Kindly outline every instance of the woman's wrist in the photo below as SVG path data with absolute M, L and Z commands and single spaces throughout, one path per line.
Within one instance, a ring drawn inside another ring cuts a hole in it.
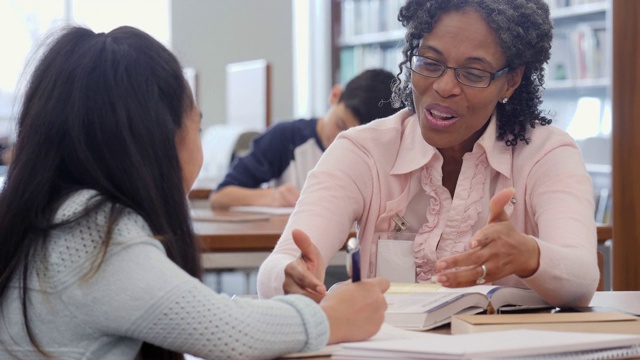
M 538 271 L 540 262 L 540 250 L 537 241 L 533 236 L 525 235 L 523 234 L 526 240 L 527 245 L 524 253 L 525 261 L 521 262 L 524 264 L 523 270 L 519 273 L 515 274 L 521 278 L 527 278 L 532 276 Z

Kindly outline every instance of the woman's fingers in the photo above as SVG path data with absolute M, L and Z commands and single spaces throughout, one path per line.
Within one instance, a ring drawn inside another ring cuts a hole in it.
M 295 293 L 305 295 L 319 302 L 326 293 L 326 287 L 324 284 L 324 274 L 325 268 L 322 256 L 307 234 L 296 228 L 292 233 L 293 240 L 301 251 L 300 257 L 285 267 L 285 280 L 283 284 L 283 289 L 285 293 Z
M 489 213 L 488 224 L 501 221 L 508 221 L 509 218 L 504 209 L 504 208 L 511 200 L 515 194 L 515 188 L 508 188 L 502 190 L 493 196 L 490 201 L 489 206 Z

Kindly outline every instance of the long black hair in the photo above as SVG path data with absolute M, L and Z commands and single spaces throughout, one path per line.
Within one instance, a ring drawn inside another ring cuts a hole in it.
M 496 108 L 498 115 L 497 133 L 500 140 L 504 140 L 508 146 L 516 146 L 519 140 L 528 144 L 527 129 L 534 128 L 536 124 L 547 125 L 552 122 L 540 109 L 544 78 L 544 65 L 550 57 L 553 26 L 551 22 L 549 8 L 544 0 L 408 0 L 399 12 L 398 19 L 406 29 L 405 45 L 402 51 L 404 59 L 400 64 L 394 87 L 393 101 L 396 106 L 404 105 L 415 111 L 413 102 L 411 82 L 411 72 L 407 67 L 411 56 L 416 51 L 423 36 L 431 32 L 441 15 L 448 12 L 469 9 L 479 14 L 494 31 L 507 60 L 507 66 L 514 69 L 524 66 L 522 81 L 506 104 L 498 103 Z M 405 73 L 403 82 L 399 77 Z
M 200 277 L 201 269 L 189 216 L 175 141 L 177 132 L 183 125 L 183 115 L 194 106 L 193 98 L 182 74 L 182 68 L 172 53 L 146 33 L 131 27 L 120 27 L 108 33 L 95 33 L 85 28 L 73 27 L 64 31 L 44 53 L 28 82 L 18 121 L 18 132 L 14 158 L 10 166 L 5 186 L 0 195 L 0 300 L 6 294 L 12 279 L 20 279 L 23 314 L 31 342 L 42 352 L 30 329 L 27 308 L 27 277 L 30 265 L 43 249 L 50 231 L 63 224 L 53 222 L 53 217 L 60 204 L 72 193 L 81 189 L 93 189 L 99 194 L 83 212 L 67 223 L 77 220 L 106 205 L 110 208 L 109 224 L 101 256 L 96 259 L 98 267 L 106 251 L 114 224 L 126 208 L 131 209 L 144 218 L 156 238 L 161 241 L 169 258 L 191 275 Z M 140 356 L 144 358 L 181 358 L 181 355 L 144 343 Z

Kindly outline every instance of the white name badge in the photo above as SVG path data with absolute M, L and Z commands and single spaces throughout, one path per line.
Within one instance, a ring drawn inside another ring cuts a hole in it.
M 393 282 L 416 283 L 416 269 L 413 254 L 413 240 L 400 240 L 396 239 L 392 240 L 383 239 L 379 239 L 377 246 L 377 259 L 376 276 L 386 278 Z

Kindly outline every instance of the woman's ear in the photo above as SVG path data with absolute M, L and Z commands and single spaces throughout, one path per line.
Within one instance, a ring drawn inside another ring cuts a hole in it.
M 524 72 L 525 67 L 523 65 L 512 71 L 507 74 L 507 87 L 503 96 L 509 99 L 515 90 L 521 83 Z

